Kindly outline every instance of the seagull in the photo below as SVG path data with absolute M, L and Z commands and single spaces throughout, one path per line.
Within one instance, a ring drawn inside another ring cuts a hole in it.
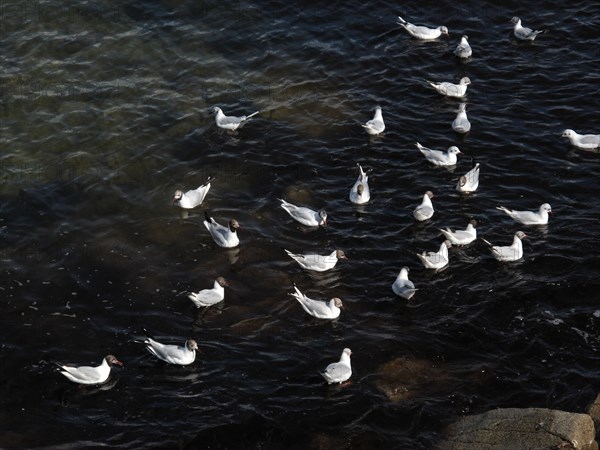
M 234 116 L 226 116 L 223 112 L 220 107 L 214 107 L 213 112 L 215 115 L 215 122 L 218 127 L 224 129 L 231 131 L 237 130 L 240 125 L 254 116 L 259 113 L 259 110 L 247 116 L 242 116 L 238 117 Z
M 197 293 L 193 292 L 189 293 L 188 297 L 196 306 L 198 308 L 205 306 L 210 306 L 218 303 L 224 300 L 224 287 L 230 284 L 222 277 L 218 277 L 215 281 L 212 289 L 206 289 L 202 290 Z
M 382 115 L 382 110 L 380 106 L 375 107 L 375 112 L 373 118 L 362 125 L 362 126 L 369 135 L 378 135 L 385 130 L 385 124 Z
M 208 212 L 205 212 L 205 221 L 203 222 L 216 244 L 221 247 L 226 248 L 232 248 L 238 246 L 240 242 L 236 232 L 240 227 L 238 222 L 234 219 L 229 220 L 227 227 L 219 224 L 211 217 Z
M 343 351 L 339 362 L 329 364 L 325 370 L 326 371 L 319 373 L 324 377 L 328 384 L 338 383 L 340 384 L 346 381 L 351 377 L 352 373 L 350 357 L 352 353 L 349 348 L 345 348 Z
M 101 384 L 108 380 L 112 365 L 124 366 L 122 362 L 112 355 L 107 355 L 102 361 L 99 366 L 81 366 L 77 367 L 64 365 L 59 363 L 54 363 L 60 368 L 60 373 L 73 382 L 85 385 Z
M 493 257 L 499 261 L 509 262 L 512 261 L 516 261 L 522 258 L 523 254 L 523 249 L 521 240 L 527 236 L 523 231 L 517 231 L 514 236 L 512 245 L 508 246 L 496 246 L 492 245 L 488 240 L 482 239 L 491 249 Z
M 328 302 L 311 299 L 305 295 L 294 285 L 295 292 L 288 294 L 296 298 L 306 312 L 313 317 L 320 319 L 334 319 L 339 317 L 341 311 L 340 308 L 343 308 L 342 300 L 336 297 L 329 300 Z
M 438 83 L 427 81 L 427 83 L 433 87 L 437 92 L 443 95 L 456 98 L 462 98 L 466 93 L 467 87 L 472 81 L 467 77 L 462 77 L 458 85 L 450 82 L 442 82 Z
M 440 230 L 446 238 L 446 239 L 450 241 L 452 245 L 459 245 L 457 246 L 467 245 L 473 242 L 477 237 L 477 233 L 476 229 L 477 221 L 472 219 L 467 225 L 466 229 L 453 231 L 448 227 L 444 230 L 445 229 L 440 229 Z
M 299 207 L 282 199 L 278 199 L 281 203 L 281 207 L 295 220 L 306 226 L 312 227 L 321 225 L 326 227 L 327 223 L 327 213 L 323 210 L 317 212 L 309 208 L 303 207 Z
M 346 260 L 348 259 L 342 250 L 334 250 L 330 255 L 308 254 L 296 254 L 284 249 L 287 254 L 299 264 L 302 268 L 319 272 L 327 271 L 335 267 L 338 260 L 342 259 Z
M 464 175 L 460 177 L 456 187 L 456 190 L 467 193 L 476 191 L 479 185 L 479 171 L 480 164 L 476 163 L 471 170 Z
M 403 19 L 402 17 L 398 16 L 398 20 L 397 24 L 401 26 L 412 36 L 418 39 L 425 40 L 431 40 L 436 39 L 443 34 L 447 36 L 449 32 L 446 26 L 439 26 L 435 28 L 429 28 L 425 26 L 418 26 L 408 22 Z
M 427 148 L 423 146 L 417 142 L 416 145 L 417 147 L 426 158 L 430 162 L 437 166 L 449 166 L 456 165 L 457 161 L 457 155 L 463 153 L 456 146 L 452 146 L 448 148 L 446 152 L 438 150 L 434 150 Z
M 517 17 L 513 17 L 510 22 L 514 24 L 513 34 L 518 40 L 534 41 L 538 34 L 544 33 L 547 30 L 533 30 L 529 28 L 521 26 L 521 19 Z
M 452 246 L 451 242 L 447 240 L 442 243 L 438 252 L 425 252 L 425 251 L 421 254 L 417 254 L 417 255 L 425 267 L 429 269 L 441 269 L 448 265 L 449 261 L 448 249 Z
M 467 35 L 463 35 L 460 42 L 457 46 L 454 51 L 454 54 L 460 58 L 469 58 L 472 54 L 472 49 L 468 42 L 468 37 Z
M 496 208 L 504 212 L 516 221 L 524 225 L 545 225 L 548 223 L 549 215 L 552 211 L 551 206 L 547 203 L 543 203 L 540 207 L 538 212 L 532 211 L 520 211 L 510 210 L 502 206 Z
M 563 132 L 562 137 L 567 137 L 570 141 L 571 145 L 579 148 L 586 149 L 593 149 L 600 148 L 600 135 L 589 134 L 585 135 L 581 135 L 571 129 L 567 129 Z
M 146 335 L 146 339 L 143 341 L 148 351 L 166 363 L 180 365 L 187 365 L 191 364 L 195 361 L 196 353 L 198 346 L 195 340 L 191 339 L 186 340 L 184 346 L 172 345 L 163 344 L 157 341 L 150 335 L 146 329 L 142 329 Z
M 408 279 L 409 268 L 405 266 L 401 268 L 401 269 L 395 281 L 392 286 L 392 289 L 395 294 L 404 298 L 407 300 L 411 299 L 417 290 L 415 287 L 413 282 Z
M 433 194 L 431 191 L 427 191 L 423 197 L 422 203 L 416 207 L 413 213 L 414 218 L 418 221 L 424 221 L 430 219 L 434 213 L 434 209 L 431 200 L 432 196 L 433 198 Z
M 363 204 L 367 203 L 370 199 L 370 192 L 368 182 L 368 177 L 359 164 L 357 164 L 359 171 L 359 175 L 357 180 L 353 186 L 350 191 L 349 198 L 352 203 L 357 204 Z
M 467 118 L 466 109 L 466 103 L 461 103 L 456 117 L 452 123 L 452 128 L 455 132 L 465 134 L 469 132 L 471 128 L 471 124 Z
M 195 190 L 190 190 L 184 193 L 182 190 L 177 190 L 174 195 L 173 201 L 174 205 L 176 203 L 182 208 L 186 209 L 190 209 L 194 208 L 202 203 L 209 190 L 211 186 L 211 181 L 213 181 L 213 178 L 209 176 L 206 182 Z

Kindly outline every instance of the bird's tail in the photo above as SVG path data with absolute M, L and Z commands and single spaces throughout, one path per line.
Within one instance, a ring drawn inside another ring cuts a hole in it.
M 406 22 L 401 16 L 398 16 L 398 21 L 397 23 L 401 25 L 405 25 L 407 24 L 407 20 Z
M 260 111 L 257 111 L 253 113 L 247 116 L 246 116 L 244 120 L 248 120 L 255 116 L 255 115 L 259 114 Z
M 505 207 L 503 206 L 499 206 L 495 208 L 506 213 L 507 213 L 511 212 Z
M 493 247 L 493 244 L 486 240 L 487 239 L 481 238 L 482 241 L 491 248 Z

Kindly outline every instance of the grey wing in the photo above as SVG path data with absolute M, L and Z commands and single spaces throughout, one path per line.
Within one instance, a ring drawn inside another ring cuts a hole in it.
M 338 363 L 333 363 L 328 365 L 324 372 L 333 380 L 339 380 L 343 378 L 348 375 L 349 371 L 348 367 L 346 365 Z

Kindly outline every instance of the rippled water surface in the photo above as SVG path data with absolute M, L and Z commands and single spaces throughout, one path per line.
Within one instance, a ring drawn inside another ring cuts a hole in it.
M 599 133 L 600 8 L 597 3 L 545 1 L 530 9 L 519 2 L 317 2 L 305 7 L 301 3 L 170 0 L 136 1 L 7 1 L 0 3 L 2 26 L 0 197 L 1 287 L 0 332 L 0 448 L 77 448 L 102 446 L 129 448 L 432 448 L 448 421 L 494 408 L 539 406 L 583 413 L 598 391 L 600 206 L 599 154 L 575 149 L 559 136 L 565 128 Z M 528 232 L 521 262 L 498 264 L 482 242 L 450 250 L 450 267 L 438 273 L 423 269 L 415 253 L 440 247 L 440 227 L 463 228 L 471 218 L 477 219 L 479 236 L 506 245 L 518 229 Z M 142 326 L 172 344 L 193 336 L 203 350 L 195 364 L 184 368 L 158 363 L 140 344 Z M 125 362 L 102 387 L 80 389 L 56 372 L 51 361 L 94 365 L 110 352 Z M 464 75 L 472 79 L 466 99 L 472 131 L 462 138 L 449 128 L 459 103 L 428 90 L 423 80 L 455 81 Z M 345 307 L 339 320 L 322 322 L 307 316 L 289 294 L 294 283 L 314 298 L 342 297 Z M 349 258 L 328 273 L 307 273 L 285 255 L 283 248 L 295 251 L 344 249 Z M 202 224 L 205 209 L 221 222 L 235 217 L 241 225 L 239 249 L 216 248 Z M 314 230 L 296 225 L 278 205 L 277 198 L 328 210 L 330 226 Z M 317 372 L 338 358 L 344 346 L 353 349 L 352 384 L 328 388 Z M 546 227 L 522 227 L 494 208 L 499 205 L 531 210 L 550 202 L 555 213 Z M 170 203 L 175 190 L 200 186 L 210 174 L 215 180 L 203 206 L 184 215 Z M 184 293 L 210 287 L 218 275 L 230 280 L 224 303 L 198 311 Z M 415 23 L 448 26 L 450 38 L 425 43 L 412 40 L 395 22 L 398 14 Z M 415 141 L 439 150 L 457 144 L 465 155 L 454 169 L 432 167 L 416 150 Z M 262 112 L 234 135 L 217 129 L 210 111 L 215 104 L 234 115 Z M 372 201 L 359 209 L 348 202 L 348 193 L 357 176 L 356 162 L 369 171 Z M 461 197 L 454 189 L 458 177 L 470 169 L 472 158 L 481 164 L 481 186 L 475 194 Z M 419 290 L 410 302 L 394 296 L 390 286 L 404 264 Z M 509 20 L 516 14 L 530 27 L 549 29 L 532 44 L 514 41 Z M 418 225 L 410 215 L 426 189 L 434 192 L 435 217 Z M 384 136 L 369 139 L 360 125 L 372 117 L 374 107 L 381 104 L 387 126 Z M 451 53 L 463 34 L 468 34 L 475 55 L 464 63 Z

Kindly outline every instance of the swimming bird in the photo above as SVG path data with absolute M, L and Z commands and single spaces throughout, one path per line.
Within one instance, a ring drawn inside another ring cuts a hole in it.
M 452 123 L 452 129 L 458 133 L 465 134 L 469 132 L 471 128 L 471 124 L 467 117 L 466 110 L 466 103 L 461 103 L 456 117 Z
M 324 371 L 320 373 L 327 382 L 329 384 L 338 383 L 342 383 L 346 381 L 350 378 L 352 374 L 351 363 L 350 357 L 352 353 L 349 348 L 345 348 L 342 353 L 339 362 L 329 364 Z
M 184 346 L 165 344 L 160 343 L 151 336 L 146 329 L 142 329 L 146 335 L 146 339 L 142 342 L 146 345 L 147 350 L 161 360 L 169 364 L 182 365 L 188 365 L 194 363 L 196 356 L 196 350 L 198 350 L 198 346 L 195 340 L 191 339 L 186 340 Z
M 209 190 L 211 186 L 211 181 L 213 181 L 213 178 L 209 176 L 206 182 L 202 185 L 196 189 L 185 192 L 185 193 L 181 190 L 177 190 L 174 195 L 173 202 L 177 204 L 182 208 L 186 209 L 190 209 L 194 208 L 202 203 Z
M 312 253 L 300 254 L 296 254 L 284 249 L 286 253 L 300 265 L 304 269 L 320 272 L 326 271 L 334 268 L 338 261 L 342 259 L 346 260 L 348 259 L 342 250 L 334 250 L 330 255 L 321 255 Z
M 469 43 L 468 42 L 468 37 L 467 35 L 463 35 L 460 42 L 457 46 L 454 51 L 454 54 L 460 58 L 465 58 L 463 59 L 469 58 L 472 54 L 472 49 Z
M 243 123 L 247 121 L 251 118 L 259 113 L 259 110 L 247 116 L 242 116 L 238 117 L 234 116 L 226 116 L 223 112 L 220 107 L 214 107 L 213 112 L 215 115 L 215 122 L 218 127 L 224 129 L 231 131 L 237 130 Z
M 99 366 L 69 366 L 58 363 L 54 363 L 60 368 L 60 373 L 73 382 L 85 385 L 101 384 L 108 380 L 112 365 L 124 366 L 122 362 L 112 355 L 107 355 L 102 361 Z
M 567 129 L 563 131 L 562 137 L 568 138 L 571 144 L 576 147 L 584 149 L 593 149 L 600 148 L 600 135 L 589 134 L 585 135 L 578 134 L 578 133 L 571 129 Z
M 343 305 L 341 299 L 335 297 L 326 302 L 324 301 L 314 300 L 308 297 L 304 294 L 294 285 L 295 292 L 288 294 L 295 298 L 301 305 L 304 310 L 310 315 L 319 319 L 334 319 L 339 317 Z
M 457 161 L 457 155 L 463 153 L 456 146 L 452 146 L 448 148 L 446 152 L 438 150 L 433 150 L 423 146 L 418 142 L 415 144 L 428 161 L 437 166 L 449 166 L 456 165 Z
M 537 36 L 538 35 L 545 32 L 547 30 L 533 30 L 529 28 L 521 26 L 521 19 L 515 16 L 510 20 L 514 25 L 513 33 L 516 38 L 520 40 L 534 41 Z
M 413 297 L 417 290 L 415 287 L 413 282 L 408 278 L 409 268 L 405 266 L 401 268 L 401 269 L 397 277 L 392 286 L 392 289 L 395 294 L 408 300 L 409 300 Z
M 324 210 L 316 211 L 306 207 L 299 207 L 282 199 L 277 199 L 281 202 L 281 206 L 293 219 L 306 226 L 312 227 L 321 225 L 326 227 L 327 223 L 327 214 Z
M 510 210 L 502 206 L 496 208 L 504 212 L 516 221 L 524 225 L 543 225 L 547 224 L 549 219 L 549 215 L 552 211 L 551 206 L 547 203 L 543 203 L 540 207 L 538 211 L 520 211 Z
M 448 250 L 452 245 L 449 240 L 445 240 L 441 245 L 438 252 L 425 252 L 425 251 L 421 254 L 417 254 L 417 255 L 423 264 L 425 268 L 438 270 L 443 268 L 449 264 L 449 257 Z
M 458 84 L 456 84 L 449 82 L 442 82 L 438 83 L 429 81 L 426 82 L 435 89 L 439 93 L 448 97 L 461 98 L 466 94 L 467 88 L 471 81 L 469 77 L 462 77 Z
M 385 124 L 382 115 L 382 109 L 379 105 L 375 108 L 375 112 L 373 118 L 362 125 L 362 126 L 369 135 L 378 135 L 385 130 Z
M 425 40 L 431 40 L 436 39 L 442 35 L 442 34 L 447 36 L 449 33 L 447 27 L 443 26 L 439 26 L 434 28 L 430 28 L 425 26 L 421 26 L 415 25 L 406 21 L 402 17 L 398 16 L 398 20 L 397 24 L 401 26 L 412 36 L 418 39 Z
M 480 164 L 476 163 L 471 170 L 464 175 L 459 178 L 456 188 L 458 191 L 467 193 L 476 191 L 479 185 Z
M 232 248 L 238 246 L 240 242 L 236 231 L 240 228 L 239 224 L 236 219 L 232 219 L 228 222 L 228 226 L 224 226 L 219 224 L 210 216 L 208 212 L 205 212 L 205 220 L 203 223 L 211 235 L 215 243 L 219 246 L 225 248 Z
M 222 277 L 218 277 L 214 282 L 214 285 L 212 289 L 206 289 L 202 290 L 197 293 L 191 292 L 189 293 L 188 297 L 196 306 L 198 308 L 206 306 L 211 306 L 220 302 L 224 300 L 224 287 L 229 285 L 228 281 Z
M 499 261 L 507 262 L 516 261 L 522 258 L 523 254 L 522 240 L 528 235 L 521 231 L 517 231 L 513 238 L 513 243 L 509 246 L 496 246 L 492 245 L 488 240 L 482 239 L 491 249 L 493 257 Z
M 427 191 L 423 197 L 422 203 L 416 207 L 413 213 L 414 218 L 418 221 L 424 221 L 430 219 L 434 213 L 434 209 L 431 200 L 432 196 L 433 198 L 433 194 L 431 191 Z
M 368 177 L 362 168 L 360 164 L 357 164 L 359 171 L 359 175 L 357 180 L 354 184 L 350 191 L 349 196 L 350 201 L 355 204 L 363 204 L 367 203 L 370 199 L 370 191 L 368 183 Z
M 474 241 L 477 237 L 477 233 L 476 229 L 477 221 L 473 219 L 467 225 L 466 229 L 453 231 L 448 227 L 445 229 L 440 229 L 444 236 L 454 245 L 462 246 L 463 245 L 467 245 Z

